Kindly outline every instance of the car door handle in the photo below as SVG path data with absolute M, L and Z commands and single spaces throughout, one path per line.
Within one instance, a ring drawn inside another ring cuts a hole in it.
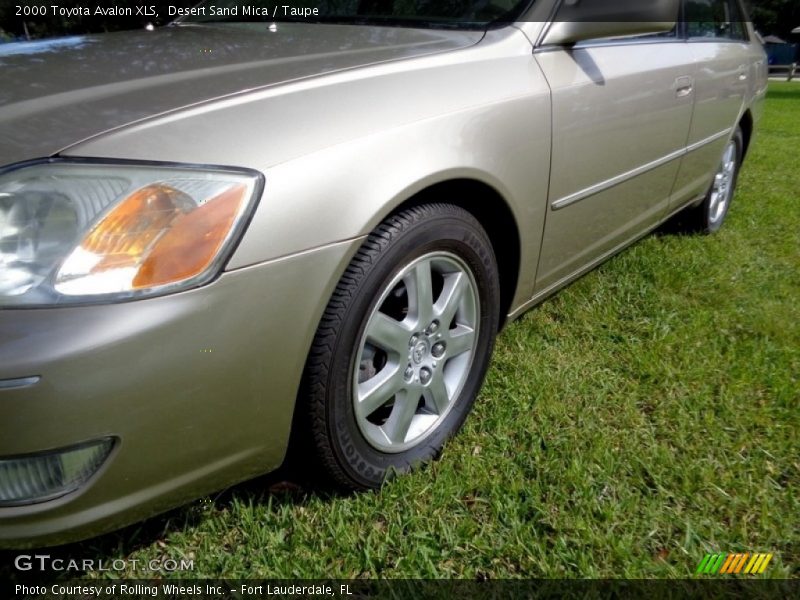
M 675 93 L 676 97 L 680 98 L 685 97 L 692 93 L 693 89 L 693 79 L 688 76 L 680 76 L 675 81 Z

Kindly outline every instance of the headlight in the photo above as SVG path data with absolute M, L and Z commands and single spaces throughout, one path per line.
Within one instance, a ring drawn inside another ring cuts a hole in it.
M 0 175 L 0 305 L 50 305 L 58 303 L 116 300 L 165 293 L 203 284 L 217 274 L 248 218 L 260 187 L 260 176 L 253 172 L 222 169 L 122 164 L 91 164 L 59 160 L 15 169 Z

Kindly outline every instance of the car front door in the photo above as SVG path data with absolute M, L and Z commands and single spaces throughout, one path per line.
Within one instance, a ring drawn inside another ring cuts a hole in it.
M 544 292 L 598 261 L 655 224 L 665 213 L 687 139 L 693 110 L 692 57 L 686 44 L 673 33 L 663 35 L 585 43 L 572 46 L 538 48 L 535 56 L 552 89 L 552 155 L 548 210 L 536 283 L 536 293 Z

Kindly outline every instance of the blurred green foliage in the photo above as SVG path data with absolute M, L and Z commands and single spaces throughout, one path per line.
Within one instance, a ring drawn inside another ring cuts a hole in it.
M 796 0 L 745 0 L 750 15 L 758 31 L 763 35 L 776 35 L 791 42 L 791 29 L 800 26 L 800 3 Z

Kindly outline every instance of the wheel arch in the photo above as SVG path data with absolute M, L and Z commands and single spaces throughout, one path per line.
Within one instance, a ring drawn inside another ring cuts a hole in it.
M 477 179 L 466 177 L 441 180 L 415 192 L 397 204 L 386 214 L 381 217 L 381 221 L 395 214 L 412 207 L 435 202 L 452 204 L 465 210 L 474 216 L 487 232 L 497 260 L 500 285 L 500 309 L 499 322 L 502 329 L 514 298 L 519 280 L 521 257 L 521 239 L 517 219 L 505 197 L 494 187 Z

